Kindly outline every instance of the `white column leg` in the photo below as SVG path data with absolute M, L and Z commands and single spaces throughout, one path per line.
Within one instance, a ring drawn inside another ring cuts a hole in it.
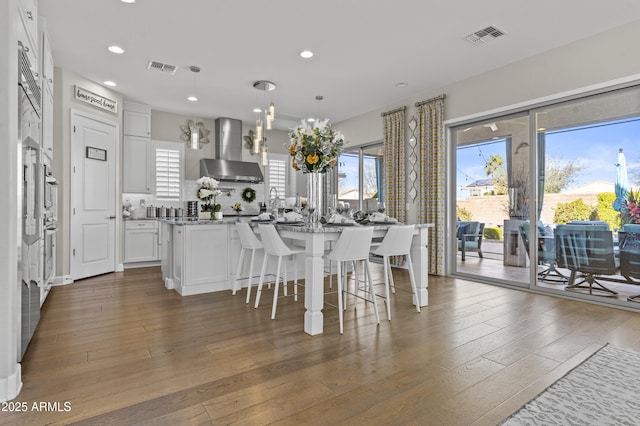
M 311 335 L 321 334 L 323 331 L 323 315 L 322 311 L 323 307 L 324 291 L 323 281 L 324 267 L 324 233 L 308 233 L 305 237 L 305 305 L 306 310 L 304 318 L 304 328 L 305 332 Z

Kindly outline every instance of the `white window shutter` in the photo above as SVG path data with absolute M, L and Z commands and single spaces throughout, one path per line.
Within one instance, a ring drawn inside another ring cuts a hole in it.
M 156 196 L 158 200 L 180 201 L 181 193 L 181 170 L 180 151 L 172 149 L 160 148 L 156 148 L 156 171 L 155 175 L 156 183 Z
M 268 163 L 268 176 L 269 186 L 277 188 L 279 198 L 284 200 L 286 192 L 286 163 L 284 160 L 276 159 L 270 156 Z

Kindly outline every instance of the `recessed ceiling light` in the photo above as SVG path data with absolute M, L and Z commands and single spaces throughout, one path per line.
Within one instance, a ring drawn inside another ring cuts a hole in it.
M 402 88 L 408 86 L 408 83 L 404 82 L 399 82 L 395 84 L 395 87 L 398 88 Z
M 307 118 L 307 122 L 315 122 L 315 118 L 313 118 L 309 117 L 311 118 Z
M 120 54 L 124 53 L 124 49 L 119 46 L 115 45 L 112 45 L 108 47 L 108 50 L 113 53 Z
M 313 52 L 309 50 L 305 50 L 301 52 L 300 51 L 300 56 L 303 58 L 307 59 L 313 57 Z
M 197 97 L 192 95 L 193 96 L 189 96 L 187 99 L 192 102 L 197 102 L 198 100 L 198 98 Z
M 137 1 L 135 0 L 120 0 L 124 3 L 131 4 L 131 3 L 135 3 Z
M 255 113 L 259 113 L 263 111 L 259 108 L 254 108 L 253 111 Z
M 115 87 L 116 85 L 116 83 L 112 81 L 104 81 L 104 83 L 106 86 Z

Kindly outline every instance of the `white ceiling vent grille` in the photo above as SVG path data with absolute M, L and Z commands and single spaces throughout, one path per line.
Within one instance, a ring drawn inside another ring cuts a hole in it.
M 505 32 L 494 26 L 489 26 L 466 36 L 465 39 L 472 44 L 478 46 L 487 42 L 491 40 L 505 35 Z
M 168 73 L 169 74 L 174 75 L 177 69 L 178 68 L 174 65 L 167 64 L 156 61 L 149 61 L 147 68 L 148 69 L 156 70 L 164 73 Z

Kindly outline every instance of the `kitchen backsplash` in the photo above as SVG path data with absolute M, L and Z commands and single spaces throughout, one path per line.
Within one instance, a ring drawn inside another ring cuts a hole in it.
M 223 214 L 229 215 L 235 212 L 230 208 L 236 203 L 240 203 L 244 208 L 243 214 L 259 214 L 259 202 L 269 202 L 265 198 L 265 183 L 255 184 L 228 182 L 221 182 L 219 186 L 223 193 L 217 198 L 216 202 L 221 204 Z M 185 180 L 183 184 L 183 202 L 160 201 L 156 201 L 154 196 L 149 194 L 125 193 L 122 194 L 123 212 L 124 217 L 139 218 L 146 217 L 146 207 L 151 206 L 158 207 L 162 206 L 167 207 L 179 207 L 183 208 L 186 214 L 187 201 L 198 201 L 196 194 L 198 186 L 195 180 Z M 241 196 L 243 192 L 248 186 L 256 191 L 256 199 L 251 203 L 244 202 Z

